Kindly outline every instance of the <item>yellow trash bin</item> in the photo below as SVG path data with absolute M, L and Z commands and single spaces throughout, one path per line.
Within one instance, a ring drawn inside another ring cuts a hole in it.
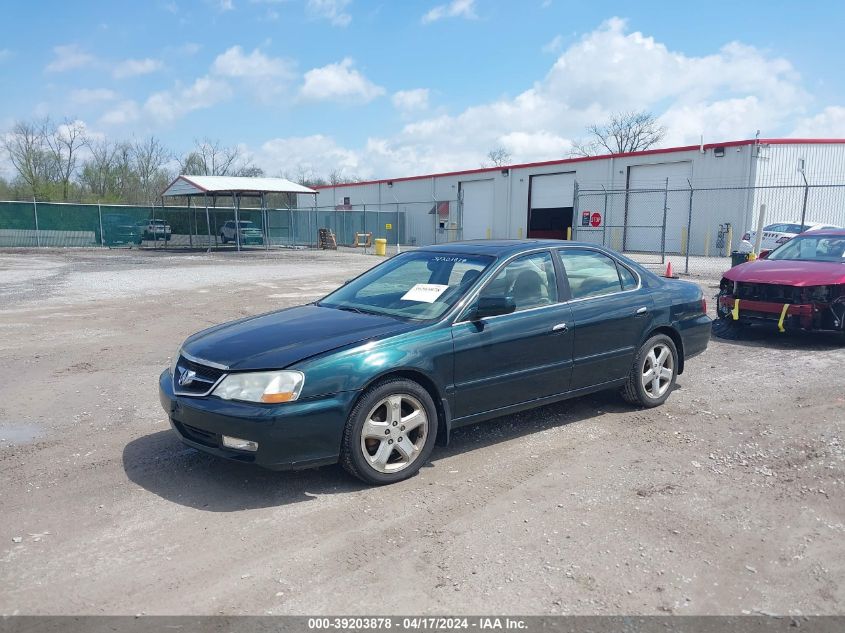
M 374 240 L 375 248 L 374 246 L 375 255 L 380 256 L 386 256 L 386 250 L 387 240 L 383 238 L 378 238 Z

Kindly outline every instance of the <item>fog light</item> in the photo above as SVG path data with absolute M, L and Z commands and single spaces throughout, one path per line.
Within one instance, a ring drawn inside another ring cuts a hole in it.
M 258 443 L 256 442 L 240 438 L 232 437 L 223 435 L 222 438 L 223 445 L 228 448 L 254 452 L 258 450 Z

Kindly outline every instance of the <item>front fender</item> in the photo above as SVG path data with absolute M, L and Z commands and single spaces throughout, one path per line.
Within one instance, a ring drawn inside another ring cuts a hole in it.
M 346 391 L 358 391 L 365 388 L 380 377 L 394 372 L 413 371 L 423 374 L 432 382 L 441 394 L 445 394 L 453 381 L 453 348 L 451 330 L 448 326 L 437 324 L 421 329 L 335 351 L 294 364 L 291 368 L 303 372 L 306 377 L 301 399 Z

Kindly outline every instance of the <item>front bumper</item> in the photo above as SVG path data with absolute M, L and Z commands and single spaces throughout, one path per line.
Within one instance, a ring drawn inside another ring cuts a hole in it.
M 822 329 L 819 316 L 821 310 L 814 304 L 790 304 L 742 299 L 737 307 L 735 296 L 729 295 L 723 295 L 718 297 L 719 305 L 724 313 L 731 312 L 736 315 L 735 320 L 747 322 L 762 321 L 780 323 L 782 327 L 796 328 L 806 330 Z
M 169 369 L 160 375 L 159 386 L 160 400 L 173 428 L 185 444 L 207 453 L 233 460 L 250 463 L 276 470 L 299 469 L 334 463 L 338 460 L 344 425 L 358 392 L 343 392 L 323 397 L 278 405 L 266 405 L 222 400 L 215 397 L 188 397 L 175 395 Z M 226 448 L 222 445 L 222 434 L 258 442 L 258 451 L 250 452 Z

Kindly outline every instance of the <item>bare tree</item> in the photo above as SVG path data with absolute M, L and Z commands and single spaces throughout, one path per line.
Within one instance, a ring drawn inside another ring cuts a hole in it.
M 180 173 L 197 175 L 236 176 L 262 176 L 265 172 L 259 167 L 254 165 L 243 154 L 240 148 L 236 146 L 231 147 L 223 146 L 219 140 L 204 139 L 195 141 L 195 148 L 180 159 Z
M 167 163 L 172 159 L 173 155 L 171 151 L 163 145 L 162 141 L 151 135 L 146 139 L 134 143 L 131 147 L 131 166 L 138 183 L 139 192 L 145 202 L 149 204 L 153 202 L 165 185 L 168 175 L 165 168 Z
M 71 181 L 76 172 L 80 149 L 87 144 L 85 125 L 81 121 L 68 119 L 62 124 L 56 126 L 47 118 L 42 124 L 42 134 L 53 163 L 52 167 L 56 178 L 61 185 L 63 201 L 69 199 Z
M 99 199 L 108 199 L 118 194 L 117 181 L 117 161 L 121 144 L 105 139 L 97 141 L 89 140 L 88 147 L 91 155 L 82 167 L 79 177 L 79 182 L 83 189 L 93 194 Z
M 330 184 L 328 180 L 318 174 L 309 166 L 300 165 L 293 171 L 287 171 L 281 174 L 283 178 L 290 180 L 296 183 L 307 187 L 322 186 Z
M 3 137 L 3 145 L 19 177 L 24 183 L 33 197 L 37 197 L 43 194 L 45 186 L 49 183 L 51 173 L 51 161 L 44 135 L 44 126 L 33 122 L 18 121 L 14 125 L 11 132 Z
M 352 183 L 360 182 L 361 178 L 353 174 L 347 175 L 344 174 L 342 169 L 336 169 L 331 170 L 327 179 L 328 184 L 334 185 Z
M 508 165 L 512 159 L 511 154 L 503 147 L 500 146 L 489 150 L 486 156 L 486 161 L 481 163 L 481 167 L 502 167 Z
M 659 125 L 655 116 L 645 111 L 638 112 L 625 112 L 613 114 L 608 122 L 601 124 L 595 124 L 588 126 L 586 130 L 590 136 L 587 140 L 574 143 L 571 152 L 573 156 L 592 156 L 606 153 L 615 154 L 646 150 L 658 144 L 665 136 L 667 129 L 663 126 Z

